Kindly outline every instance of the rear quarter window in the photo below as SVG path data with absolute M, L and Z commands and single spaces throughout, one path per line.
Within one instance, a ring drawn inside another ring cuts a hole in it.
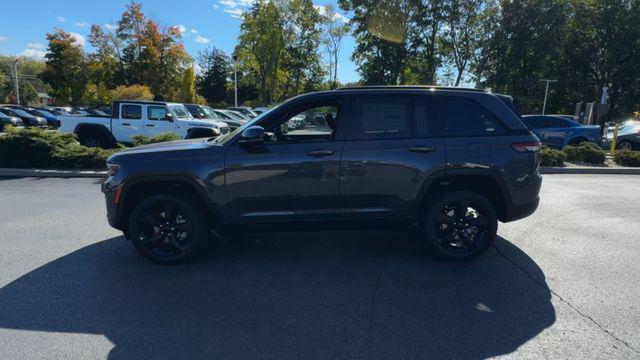
M 466 137 L 489 136 L 498 136 L 506 133 L 505 129 L 496 116 L 474 100 L 461 97 L 448 96 L 446 97 L 437 97 L 436 101 L 438 112 L 441 134 L 447 137 Z

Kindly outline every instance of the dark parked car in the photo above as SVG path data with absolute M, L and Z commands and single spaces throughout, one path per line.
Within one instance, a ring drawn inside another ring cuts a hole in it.
M 631 150 L 636 150 L 640 149 L 640 121 L 627 121 L 619 127 L 616 148 L 620 149 Z M 607 142 L 611 143 L 613 139 L 613 130 L 607 134 Z
M 3 112 L 3 109 L 0 109 L 0 131 L 3 131 L 5 126 L 9 125 L 14 126 L 22 126 L 22 121 L 19 117 L 7 114 L 8 113 Z
M 544 145 L 555 148 L 562 148 L 568 145 L 577 145 L 583 142 L 592 142 L 601 145 L 601 139 L 600 126 L 596 125 L 583 125 L 565 117 L 549 115 L 524 115 L 522 118 L 525 123 L 538 137 Z
M 124 232 L 135 248 L 151 260 L 167 264 L 180 261 L 192 255 L 212 231 L 280 230 L 341 226 L 421 225 L 421 238 L 441 257 L 456 260 L 467 260 L 484 252 L 496 237 L 497 221 L 509 222 L 528 216 L 537 209 L 542 178 L 538 171 L 540 142 L 503 97 L 478 90 L 430 87 L 361 87 L 307 94 L 290 100 L 229 134 L 212 139 L 183 141 L 137 147 L 117 153 L 108 159 L 108 177 L 103 184 L 109 223 Z
M 240 113 L 249 118 L 252 119 L 258 116 L 258 114 L 250 108 L 246 107 L 228 107 L 227 110 L 231 110 Z
M 47 127 L 47 121 L 44 117 L 38 116 L 33 115 L 23 110 L 16 108 L 5 107 L 0 109 L 6 114 L 10 116 L 14 116 L 20 118 L 24 126 L 41 127 Z

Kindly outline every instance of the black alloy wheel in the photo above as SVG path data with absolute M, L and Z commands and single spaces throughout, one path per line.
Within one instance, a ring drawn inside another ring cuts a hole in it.
M 428 242 L 438 255 L 450 260 L 468 260 L 481 254 L 489 247 L 496 237 L 497 227 L 497 220 L 495 211 L 491 203 L 484 197 L 473 192 L 463 191 L 456 191 L 445 195 L 433 203 L 428 210 L 424 225 L 428 238 Z
M 161 263 L 176 263 L 187 259 L 196 251 L 206 234 L 206 227 L 199 211 L 189 200 L 172 195 L 154 195 L 146 198 L 138 204 L 131 214 L 129 220 L 129 227 L 127 233 L 135 248 L 143 255 L 153 261 Z

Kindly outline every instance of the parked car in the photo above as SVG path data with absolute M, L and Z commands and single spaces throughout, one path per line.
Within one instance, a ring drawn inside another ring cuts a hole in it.
M 10 125 L 16 127 L 22 126 L 23 125 L 22 121 L 19 117 L 7 114 L 0 107 L 0 131 L 3 131 L 5 126 Z
M 555 148 L 562 148 L 568 145 L 577 145 L 583 142 L 592 142 L 597 144 L 601 144 L 600 126 L 596 125 L 582 125 L 572 120 L 563 117 L 548 115 L 524 115 L 523 120 L 528 127 L 535 133 L 544 145 Z
M 232 131 L 245 124 L 248 121 L 241 116 L 233 112 L 228 110 L 218 109 L 213 109 L 215 114 L 221 117 L 222 121 L 228 124 L 228 125 Z
M 248 107 L 228 107 L 227 110 L 230 110 L 235 111 L 242 114 L 250 119 L 252 119 L 258 116 L 258 114 L 250 108 Z
M 618 135 L 616 145 L 616 149 L 633 150 L 640 150 L 640 121 L 628 121 L 619 126 L 618 131 Z M 613 140 L 613 130 L 607 134 L 607 143 L 611 144 Z
M 192 116 L 196 119 L 200 119 L 207 120 L 218 125 L 221 134 L 227 134 L 230 130 L 228 124 L 223 121 L 221 117 L 216 114 L 209 106 L 207 106 L 196 104 L 185 104 L 185 106 Z
M 45 118 L 47 122 L 47 124 L 51 127 L 55 127 L 55 128 L 59 127 L 59 122 L 56 115 L 46 110 L 34 108 L 27 108 L 24 110 L 35 116 L 40 116 Z
M 193 255 L 212 232 L 312 228 L 328 229 L 340 225 L 362 226 L 399 224 L 404 228 L 418 222 L 421 226 L 421 239 L 443 258 L 466 261 L 483 253 L 496 237 L 497 221 L 509 222 L 528 216 L 537 209 L 542 178 L 538 171 L 540 142 L 504 100 L 497 95 L 479 90 L 414 86 L 410 87 L 361 87 L 307 94 L 294 98 L 227 135 L 216 138 L 137 147 L 117 153 L 108 159 L 108 177 L 103 184 L 109 223 L 122 231 L 140 253 L 153 261 L 171 263 L 184 260 Z M 292 119 L 302 119 L 307 126 L 288 133 L 286 124 Z
M 24 126 L 39 127 L 47 127 L 47 121 L 44 117 L 38 116 L 33 115 L 23 110 L 17 108 L 3 107 L 2 110 L 6 115 L 18 117 L 21 119 Z
M 131 143 L 133 136 L 140 135 L 151 137 L 166 132 L 173 132 L 186 139 L 202 137 L 211 137 L 220 135 L 220 127 L 218 123 L 206 120 L 199 120 L 193 118 L 183 104 L 164 102 L 138 101 L 114 101 L 112 107 L 113 117 L 95 116 L 77 116 L 71 115 L 59 117 L 61 123 L 60 132 L 76 133 L 80 142 L 87 146 L 112 147 L 116 142 L 125 143 Z
M 269 111 L 270 109 L 271 108 L 263 107 L 257 107 L 253 108 L 253 110 L 256 114 L 261 115 L 261 114 Z

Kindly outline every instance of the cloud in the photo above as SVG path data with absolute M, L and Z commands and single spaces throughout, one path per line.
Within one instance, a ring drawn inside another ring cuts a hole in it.
M 6 36 L 0 36 L 0 43 L 5 43 L 9 41 L 9 38 Z
M 90 25 L 88 22 L 84 21 L 78 21 L 74 23 L 75 26 L 82 27 L 86 27 Z
M 336 21 L 340 21 L 346 24 L 346 23 L 350 22 L 348 18 L 342 14 L 334 11 L 333 20 Z M 319 14 L 324 17 L 327 16 L 327 10 L 325 6 L 319 5 L 314 5 L 314 7 Z
M 62 16 L 58 16 L 57 15 L 56 20 L 59 22 L 63 23 L 67 21 L 68 20 L 64 17 Z
M 29 48 L 30 49 L 26 49 L 21 53 L 19 55 L 24 57 L 28 57 L 33 59 L 40 60 L 44 59 L 45 56 L 47 52 L 43 50 L 41 50 Z
M 223 12 L 230 14 L 230 16 L 237 19 L 241 19 L 244 11 L 248 10 L 248 8 L 254 4 L 256 0 L 219 0 L 219 5 L 223 7 Z M 214 5 L 214 9 L 218 9 L 218 5 Z
M 70 34 L 75 40 L 75 45 L 81 47 L 83 47 L 85 43 L 85 39 L 84 36 L 78 33 L 72 32 L 70 32 Z
M 219 7 L 219 5 L 215 4 L 213 6 L 214 9 L 218 9 Z
M 114 31 L 117 28 L 116 25 L 107 23 L 103 25 L 104 28 L 110 31 Z
M 197 35 L 195 41 L 196 42 L 202 44 L 206 44 L 210 42 L 210 40 L 209 39 L 199 35 Z
M 178 31 L 181 34 L 179 35 L 184 35 L 187 30 L 185 26 L 183 25 L 176 25 L 175 27 Z
M 197 32 L 199 31 L 194 28 L 193 28 L 189 31 L 194 34 L 199 33 Z
M 38 43 L 28 43 L 27 46 L 28 48 L 33 49 L 41 49 L 39 50 L 45 49 L 46 46 L 42 44 Z

